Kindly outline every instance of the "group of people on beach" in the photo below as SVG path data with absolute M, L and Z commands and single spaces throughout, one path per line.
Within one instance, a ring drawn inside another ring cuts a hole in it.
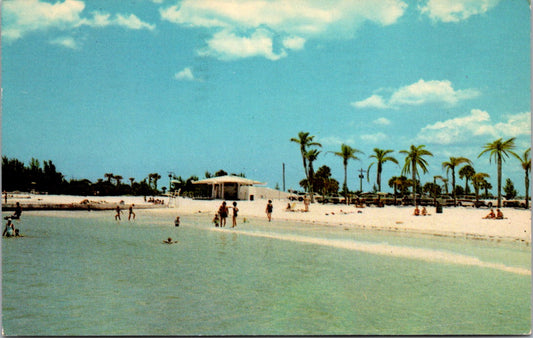
M 237 226 L 237 218 L 239 210 L 237 206 L 237 202 L 233 201 L 232 206 L 227 205 L 226 201 L 223 201 L 215 215 L 212 221 L 216 227 L 226 227 L 226 220 L 229 214 L 229 209 L 233 209 L 232 220 L 232 228 Z M 266 215 L 269 222 L 271 222 L 272 218 L 273 208 L 272 200 L 268 200 L 265 210 Z M 246 222 L 246 219 L 243 220 Z
M 496 214 L 495 214 L 493 209 L 482 219 L 504 219 L 504 216 L 502 211 L 498 208 L 497 210 L 496 208 Z
M 234 201 L 232 204 L 234 206 L 227 206 L 227 205 L 226 201 L 223 201 L 214 217 L 212 221 L 215 225 L 217 227 L 225 227 L 226 225 L 226 220 L 229 214 L 229 209 L 233 209 L 232 222 L 232 228 L 237 226 L 237 220 L 238 212 L 239 210 L 237 206 L 237 202 Z
M 419 206 L 415 206 L 415 209 L 413 213 L 414 216 L 421 216 L 419 215 L 425 216 L 430 215 L 424 205 L 421 210 L 417 207 Z
M 134 204 L 131 204 L 129 208 L 128 221 L 132 220 L 131 219 L 135 220 L 136 215 L 133 210 Z M 115 220 L 121 220 L 121 218 L 122 210 L 121 210 L 119 205 L 117 205 L 115 211 L 116 209 Z

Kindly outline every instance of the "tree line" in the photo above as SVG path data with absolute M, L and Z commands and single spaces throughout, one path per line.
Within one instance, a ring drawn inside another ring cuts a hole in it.
M 413 200 L 416 204 L 416 195 L 425 192 L 433 195 L 442 194 L 442 189 L 437 180 L 442 183 L 444 190 L 448 195 L 448 179 L 440 175 L 435 175 L 432 182 L 428 182 L 421 188 L 419 178 L 421 173 L 428 173 L 428 158 L 434 155 L 422 145 L 411 145 L 409 149 L 398 152 L 405 156 L 404 163 L 399 176 L 392 177 L 388 183 L 394 190 L 395 197 L 398 191 L 403 195 L 407 192 L 408 187 L 412 189 Z M 480 198 L 480 191 L 485 191 L 485 197 L 488 197 L 488 191 L 493 186 L 486 180 L 491 176 L 487 173 L 476 172 L 472 161 L 465 157 L 452 157 L 442 163 L 442 169 L 452 176 L 451 189 L 455 206 L 457 202 L 457 195 L 470 193 L 468 182 L 471 182 L 475 192 L 476 200 Z M 515 137 L 504 141 L 500 138 L 485 145 L 477 158 L 488 154 L 490 162 L 495 161 L 497 165 L 497 191 L 498 207 L 501 207 L 502 189 L 502 167 L 505 160 L 511 157 L 516 158 L 525 173 L 524 178 L 526 208 L 528 207 L 529 193 L 529 172 L 531 168 L 530 148 L 524 151 L 522 155 L 518 155 L 515 151 Z M 296 137 L 289 140 L 298 144 L 302 161 L 305 177 L 299 184 L 312 196 L 314 192 L 321 192 L 321 188 L 316 179 L 316 174 L 313 169 L 313 163 L 321 152 L 322 145 L 314 140 L 314 136 L 307 132 L 300 131 Z M 388 162 L 394 163 L 399 166 L 399 161 L 391 155 L 395 150 L 374 148 L 372 154 L 368 157 L 374 160 L 367 169 L 367 177 L 372 166 L 376 165 L 376 180 L 375 191 L 381 191 L 381 177 L 384 164 Z M 347 184 L 347 169 L 349 160 L 360 160 L 357 154 L 364 154 L 362 151 L 342 143 L 340 151 L 327 151 L 341 158 L 344 169 L 344 180 L 342 191 L 347 203 L 349 192 Z M 513 198 L 517 195 L 512 181 L 507 178 L 504 190 L 506 198 Z M 465 188 L 456 185 L 456 169 L 461 179 L 465 178 Z M 411 175 L 410 179 L 405 175 Z
M 32 158 L 28 166 L 18 159 L 2 156 L 2 187 L 4 191 L 14 192 L 13 191 L 71 195 L 92 196 L 98 195 L 105 196 L 129 195 L 136 196 L 155 196 L 165 192 L 178 193 L 182 196 L 208 196 L 210 192 L 205 185 L 194 185 L 193 182 L 199 180 L 198 176 L 192 176 L 186 179 L 172 173 L 168 174 L 170 189 L 158 185 L 163 177 L 157 173 L 150 173 L 138 183 L 132 176 L 125 180 L 123 176 L 112 173 L 106 173 L 94 183 L 88 179 L 73 179 L 67 180 L 63 174 L 58 170 L 51 160 L 46 160 L 41 163 L 38 159 Z M 205 172 L 206 178 L 228 175 L 227 172 L 221 169 L 214 173 Z M 243 173 L 231 175 L 246 177 Z

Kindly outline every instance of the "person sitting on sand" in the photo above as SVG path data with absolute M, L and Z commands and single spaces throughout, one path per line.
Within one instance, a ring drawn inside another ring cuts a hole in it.
M 134 204 L 132 204 L 129 208 L 128 222 L 133 215 L 133 219 L 135 219 L 135 215 L 136 216 L 134 212 L 133 211 Z
M 429 215 L 426 208 L 424 207 L 423 206 L 421 213 L 422 217 L 423 216 Z
M 171 244 L 179 242 L 177 241 L 173 241 L 171 237 L 167 238 L 169 239 L 163 241 L 164 244 Z
M 500 209 L 497 209 L 496 215 L 496 219 L 504 219 L 504 218 L 503 214 Z
M 181 217 L 177 216 L 174 222 L 176 227 L 179 227 L 180 225 L 180 218 Z
M 419 206 L 415 206 L 415 209 L 413 214 L 414 216 L 418 216 L 420 215 L 420 211 L 418 207 Z
M 286 209 L 284 210 L 288 211 L 291 211 L 291 207 L 290 203 L 288 203 Z
M 494 219 L 496 216 L 493 209 L 492 208 L 489 214 L 488 214 L 484 217 L 482 218 L 485 219 Z
M 215 227 L 219 227 L 219 217 L 218 213 L 216 214 L 215 215 L 212 221 L 215 225 Z

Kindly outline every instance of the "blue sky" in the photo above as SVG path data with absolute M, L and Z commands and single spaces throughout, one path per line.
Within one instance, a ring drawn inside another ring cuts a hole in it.
M 139 181 L 154 171 L 167 178 L 169 170 L 185 178 L 222 169 L 266 182 L 271 187 L 282 186 L 282 163 L 286 164 L 286 188 L 297 188 L 304 175 L 298 145 L 288 141 L 302 130 L 310 133 L 324 146 L 314 166 L 329 165 L 335 178 L 343 184 L 342 160 L 327 151 L 339 151 L 342 142 L 365 152 L 348 165 L 348 187 L 353 190 L 360 188 L 356 170 L 369 168 L 373 148 L 392 149 L 402 166 L 405 157 L 397 152 L 422 143 L 435 156 L 428 158 L 430 173 L 421 177 L 422 182 L 433 181 L 433 175 L 443 175 L 442 162 L 461 155 L 473 160 L 476 171 L 490 173 L 492 185 L 496 187 L 496 167 L 487 156 L 477 159 L 484 145 L 499 138 L 516 137 L 517 153 L 523 153 L 531 144 L 530 71 L 530 7 L 528 1 L 465 0 L 295 1 L 186 1 L 166 0 L 140 1 L 69 0 L 64 1 L 8 0 L 2 2 L 2 154 L 28 163 L 32 157 L 53 161 L 66 178 L 88 178 L 94 181 L 109 172 Z M 524 175 L 517 160 L 510 158 L 504 166 L 503 178 L 510 177 L 522 195 Z M 401 168 L 390 162 L 384 165 L 383 182 L 398 174 Z M 376 174 L 370 171 L 370 184 L 364 179 L 363 190 L 371 190 Z

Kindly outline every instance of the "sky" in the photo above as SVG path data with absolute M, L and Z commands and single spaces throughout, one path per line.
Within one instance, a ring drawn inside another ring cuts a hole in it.
M 437 175 L 447 176 L 441 165 L 451 157 L 471 158 L 475 171 L 488 173 L 496 193 L 497 167 L 487 154 L 478 158 L 485 144 L 501 138 L 516 137 L 516 152 L 521 155 L 531 144 L 530 4 L 527 0 L 504 1 L 490 0 L 358 0 L 224 1 L 202 0 L 75 0 L 55 1 L 33 0 L 6 0 L 2 4 L 2 155 L 29 163 L 32 158 L 52 161 L 67 180 L 87 178 L 94 182 L 108 172 L 141 181 L 151 172 L 162 175 L 159 186 L 168 186 L 169 171 L 186 179 L 192 175 L 203 178 L 206 171 L 213 173 L 221 169 L 283 188 L 283 167 L 285 163 L 285 189 L 298 189 L 304 174 L 299 145 L 289 141 L 301 131 L 309 132 L 322 147 L 314 169 L 326 164 L 341 185 L 345 176 L 341 158 L 334 155 L 344 143 L 364 152 L 348 163 L 348 186 L 352 191 L 360 188 L 358 169 L 366 172 L 361 188 L 370 191 L 376 179 L 375 164 L 366 176 L 374 148 L 391 149 L 400 166 L 388 161 L 383 167 L 382 190 L 391 191 L 387 184 L 390 177 L 399 175 L 406 156 L 398 152 L 423 144 L 434 156 L 427 158 L 429 172 L 420 176 L 423 184 Z M 524 194 L 524 173 L 517 158 L 509 158 L 503 166 L 503 179 L 511 178 L 519 194 Z

